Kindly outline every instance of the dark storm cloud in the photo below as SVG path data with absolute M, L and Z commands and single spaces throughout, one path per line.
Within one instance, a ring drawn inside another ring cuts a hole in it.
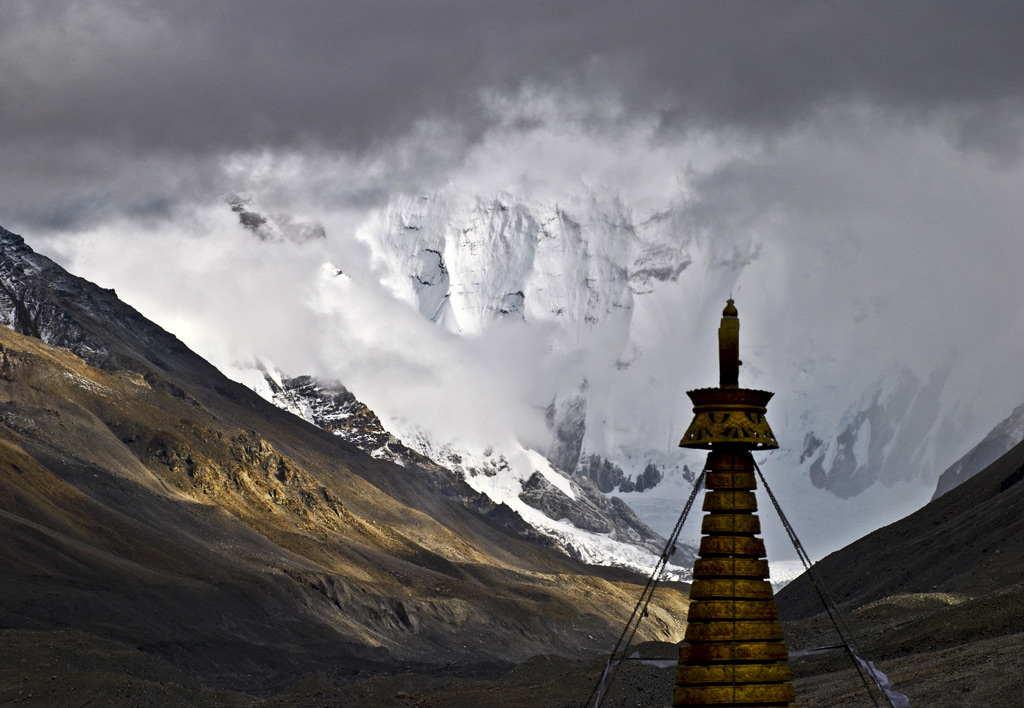
M 1024 5 L 1013 2 L 846 3 L 514 2 L 263 2 L 75 3 L 58 8 L 51 4 L 5 5 L 0 14 L 4 61 L 0 126 L 6 136 L 47 136 L 56 139 L 92 138 L 135 146 L 204 149 L 317 140 L 346 147 L 361 147 L 408 127 L 426 114 L 469 123 L 478 118 L 474 98 L 481 88 L 513 89 L 524 81 L 557 82 L 622 92 L 638 110 L 662 110 L 669 118 L 747 126 L 792 120 L 815 104 L 854 96 L 888 105 L 922 109 L 1019 99 L 1024 81 Z
M 1024 4 L 1017 2 L 618 2 L 483 2 L 479 0 L 339 2 L 305 0 L 181 2 L 7 2 L 0 6 L 0 158 L 28 164 L 24 173 L 0 175 L 0 191 L 22 194 L 21 209 L 46 190 L 102 201 L 107 197 L 85 188 L 139 159 L 168 160 L 168 169 L 210 171 L 205 158 L 232 151 L 271 148 L 370 152 L 426 119 L 442 121 L 468 145 L 495 118 L 479 101 L 482 90 L 513 94 L 525 85 L 553 87 L 566 95 L 616 97 L 634 114 L 655 114 L 667 130 L 697 128 L 734 129 L 758 135 L 782 132 L 820 107 L 838 102 L 863 101 L 917 121 L 947 112 L 954 141 L 1005 155 L 1019 149 L 1024 67 Z M 135 181 L 121 177 L 110 181 L 122 200 Z M 143 205 L 155 197 L 138 187 L 132 199 Z M 15 209 L 10 197 L 1 197 L 0 211 Z

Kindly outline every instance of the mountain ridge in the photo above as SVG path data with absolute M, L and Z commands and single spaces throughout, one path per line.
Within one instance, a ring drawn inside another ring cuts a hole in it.
M 996 426 L 976 445 L 940 475 L 936 484 L 936 489 L 932 498 L 936 499 L 986 468 L 1011 449 L 1024 438 L 1024 404 L 1022 404 Z
M 487 491 L 478 493 L 481 500 L 519 518 L 517 525 L 519 532 L 560 548 L 572 557 L 595 564 L 646 569 L 641 564 L 645 557 L 618 557 L 623 544 L 643 550 L 653 558 L 661 553 L 666 541 L 641 521 L 629 506 L 618 497 L 604 495 L 611 489 L 602 489 L 588 476 L 566 476 L 561 485 L 553 484 L 548 477 L 558 470 L 545 473 L 535 469 L 527 479 L 522 480 L 514 497 L 494 500 Z M 487 452 L 470 458 L 451 448 L 433 450 L 421 440 L 417 450 L 408 446 L 385 429 L 377 416 L 339 382 L 325 382 L 309 376 L 289 377 L 264 369 L 264 378 L 274 404 L 347 441 L 374 457 L 405 466 L 425 467 L 458 480 L 480 476 L 501 479 L 509 474 L 510 464 L 504 454 Z M 680 543 L 672 557 L 673 573 L 684 574 L 695 556 L 696 548 Z M 518 502 L 543 513 L 542 519 L 522 516 L 524 509 Z
M 0 591 L 0 630 L 52 657 L 61 632 L 72 631 L 94 649 L 115 641 L 152 672 L 166 671 L 203 689 L 269 691 L 310 672 L 389 672 L 403 666 L 515 661 L 542 652 L 598 651 L 617 635 L 622 614 L 633 604 L 640 579 L 627 572 L 582 565 L 515 528 L 515 514 L 486 502 L 460 479 L 438 470 L 401 467 L 371 456 L 267 402 L 246 387 L 230 381 L 173 337 L 106 292 L 32 253 L 19 236 L 0 231 L 0 279 L 28 314 L 40 334 L 59 345 L 61 336 L 100 366 L 37 338 L 0 327 L 0 550 L 6 559 Z M 685 597 L 674 590 L 655 611 L 650 633 L 664 635 L 685 610 Z M 0 702 L 16 696 L 2 689 Z M 0 307 L 12 323 L 19 317 Z

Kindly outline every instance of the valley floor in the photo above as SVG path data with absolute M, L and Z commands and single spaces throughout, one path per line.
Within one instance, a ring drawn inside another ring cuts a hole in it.
M 555 656 L 536 656 L 518 665 L 493 665 L 408 669 L 393 675 L 375 675 L 360 666 L 336 666 L 337 672 L 312 674 L 262 695 L 207 688 L 161 659 L 133 647 L 75 632 L 0 630 L 0 706 L 32 706 L 54 708 L 145 706 L 159 708 L 584 708 L 604 665 L 603 659 L 572 659 Z M 913 708 L 1018 707 L 1024 674 L 1024 633 L 999 634 L 955 647 L 926 647 L 891 657 L 883 648 L 887 633 L 906 618 L 860 616 L 854 624 L 865 657 L 887 657 L 876 662 L 897 689 L 909 696 Z M 794 660 L 796 698 L 800 708 L 824 708 L 874 705 L 844 652 L 834 651 Z M 626 663 L 603 702 L 604 708 L 665 708 L 671 704 L 674 669 Z M 821 617 L 786 625 L 792 647 L 818 646 L 831 640 Z M 673 657 L 676 646 L 665 643 L 647 643 L 640 648 L 645 657 Z M 953 628 L 935 627 L 940 635 Z

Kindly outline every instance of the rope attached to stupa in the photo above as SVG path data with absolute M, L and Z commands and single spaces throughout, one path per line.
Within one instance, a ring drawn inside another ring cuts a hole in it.
M 812 569 L 810 558 L 784 513 L 777 499 L 768 484 L 755 460 L 754 467 L 762 484 L 770 499 L 805 569 L 808 579 L 823 605 L 838 635 L 866 689 L 877 708 L 881 708 L 875 693 L 871 689 L 868 676 L 880 693 L 885 696 L 892 708 L 911 708 L 908 697 L 893 690 L 887 677 L 870 662 L 861 658 L 854 648 L 852 640 L 853 633 L 845 622 L 834 600 Z
M 675 525 L 636 605 L 606 663 L 603 673 L 586 701 L 585 705 L 598 708 L 608 687 L 613 682 L 621 663 L 625 659 L 640 624 L 647 613 L 649 603 L 657 586 L 661 581 L 669 560 L 676 548 L 676 543 L 697 496 L 702 487 L 706 473 L 703 469 L 694 482 L 690 495 Z

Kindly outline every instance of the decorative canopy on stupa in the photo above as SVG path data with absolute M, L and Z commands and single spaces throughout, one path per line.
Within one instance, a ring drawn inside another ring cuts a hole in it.
M 692 390 L 687 393 L 694 404 L 694 418 L 679 444 L 687 448 L 712 449 L 715 443 L 741 444 L 752 449 L 775 449 L 779 446 L 764 416 L 768 402 L 774 394 L 766 391 L 739 388 L 738 374 L 741 363 L 739 356 L 739 318 L 734 302 L 730 297 L 723 312 L 719 334 L 720 387 Z

